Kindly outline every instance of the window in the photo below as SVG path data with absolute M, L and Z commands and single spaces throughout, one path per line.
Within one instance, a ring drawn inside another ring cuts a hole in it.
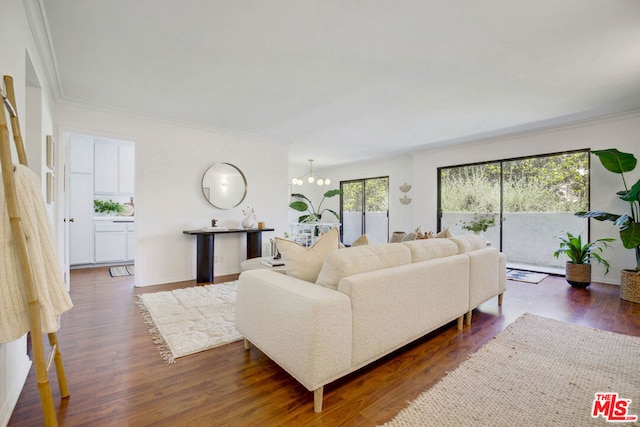
M 575 216 L 574 212 L 589 209 L 589 150 L 577 151 L 467 165 L 439 168 L 438 173 L 438 223 L 439 230 L 448 226 L 454 234 L 470 233 L 462 227 L 468 226 L 474 219 L 494 220 L 495 224 L 482 233 L 495 246 L 504 251 L 511 266 L 521 265 L 540 267 L 537 269 L 562 268 L 566 260 L 553 258 L 553 254 L 558 246 L 557 236 L 566 231 L 588 238 L 588 224 L 586 220 Z
M 387 176 L 375 178 L 361 179 L 341 182 L 340 187 L 342 191 L 340 207 L 342 242 L 347 246 L 363 234 L 367 235 L 369 243 L 383 243 L 388 242 L 388 210 L 389 180 Z

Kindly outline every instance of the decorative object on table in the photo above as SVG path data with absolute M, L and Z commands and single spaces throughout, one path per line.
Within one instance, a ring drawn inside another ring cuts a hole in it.
M 174 363 L 177 358 L 203 351 L 242 339 L 242 335 L 235 329 L 235 306 L 237 287 L 237 281 L 203 286 L 197 286 L 169 291 L 140 294 L 137 303 L 150 329 L 150 333 L 155 343 L 159 345 L 159 350 L 163 359 L 170 363 Z
M 292 185 L 296 185 L 301 186 L 306 181 L 311 184 L 315 183 L 319 186 L 326 185 L 330 185 L 331 181 L 330 179 L 321 177 L 317 174 L 314 174 L 312 167 L 313 159 L 309 159 L 310 164 L 309 167 L 309 172 L 297 178 L 293 178 L 291 182 Z
M 246 196 L 247 190 L 247 182 L 245 177 L 241 170 L 232 164 L 226 163 L 216 163 L 207 169 L 203 175 L 201 187 L 205 199 L 213 206 L 219 209 L 228 210 L 240 205 Z
M 110 200 L 106 201 L 94 199 L 93 203 L 94 207 L 94 212 L 99 213 L 110 215 L 115 215 L 113 214 L 124 212 L 124 207 L 121 203 Z
M 317 212 L 310 199 L 303 195 L 304 194 L 296 193 L 291 195 L 292 198 L 302 199 L 304 200 L 296 200 L 290 203 L 289 207 L 300 212 L 308 212 L 308 215 L 303 215 L 298 218 L 298 223 L 308 223 L 319 222 L 324 212 L 329 212 L 335 216 L 338 221 L 340 220 L 339 215 L 333 210 L 327 208 L 321 209 L 326 198 L 334 197 L 334 196 L 342 194 L 342 191 L 338 189 L 330 190 L 324 193 L 323 197 L 318 207 L 318 211 Z
M 216 227 L 217 225 L 217 221 L 219 220 L 215 219 L 212 219 L 211 222 L 211 227 Z
M 461 224 L 461 229 L 473 232 L 474 234 L 478 234 L 481 232 L 486 232 L 488 228 L 495 226 L 496 221 L 495 214 L 482 214 L 474 213 L 473 220 L 468 222 L 464 221 L 461 221 L 457 224 Z
M 401 242 L 406 234 L 405 232 L 401 231 L 394 231 L 390 240 L 390 243 L 396 243 Z
M 607 244 L 616 240 L 612 238 L 604 238 L 589 242 L 583 244 L 580 233 L 576 236 L 566 231 L 566 236 L 556 236 L 560 241 L 560 246 L 558 250 L 554 252 L 554 257 L 557 258 L 562 254 L 566 255 L 569 259 L 566 264 L 566 271 L 565 276 L 566 280 L 572 287 L 579 288 L 585 288 L 589 286 L 591 282 L 591 261 L 593 260 L 606 267 L 605 275 L 609 272 L 609 263 L 599 254 L 603 253 L 604 249 L 610 246 Z
M 256 218 L 255 212 L 254 209 L 249 206 L 246 207 L 246 208 L 242 210 L 244 217 L 242 221 L 242 225 L 244 229 L 252 228 L 255 222 Z
M 595 390 L 614 391 L 622 398 L 631 399 L 634 405 L 640 398 L 640 378 L 637 374 L 640 367 L 637 355 L 640 351 L 640 338 L 586 327 L 525 313 L 437 383 L 422 393 L 385 425 L 385 427 L 426 425 L 438 426 L 487 425 L 520 426 L 603 426 L 609 424 L 603 419 L 592 418 Z M 572 390 L 563 393 L 561 398 L 549 390 Z M 631 414 L 638 415 L 636 406 Z
M 411 190 L 412 186 L 408 184 L 405 182 L 403 185 L 399 186 L 400 191 L 403 191 L 401 192 L 406 193 Z
M 262 229 L 266 228 L 265 222 L 259 221 L 258 224 L 258 229 L 260 230 L 264 230 Z
M 625 300 L 640 304 L 640 199 L 640 179 L 629 189 L 623 173 L 633 171 L 637 164 L 637 160 L 633 154 L 621 152 L 616 149 L 605 149 L 591 152 L 598 157 L 603 167 L 609 171 L 620 175 L 625 190 L 615 192 L 621 201 L 628 202 L 630 211 L 620 215 L 598 211 L 578 212 L 574 215 L 584 218 L 593 218 L 600 221 L 611 221 L 619 228 L 620 238 L 625 248 L 635 250 L 636 265 L 634 269 L 622 269 L 621 277 L 620 297 Z
M 403 205 L 407 205 L 411 203 L 411 201 L 413 200 L 405 195 L 401 198 L 400 197 L 400 201 Z

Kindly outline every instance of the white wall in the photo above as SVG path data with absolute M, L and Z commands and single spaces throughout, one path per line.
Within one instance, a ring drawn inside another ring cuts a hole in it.
M 426 225 L 435 228 L 437 201 L 437 167 L 565 151 L 585 148 L 596 149 L 616 148 L 622 151 L 633 153 L 640 158 L 640 112 L 636 113 L 609 117 L 569 126 L 557 127 L 545 130 L 517 135 L 498 137 L 457 146 L 422 151 L 414 154 L 414 197 L 413 224 Z M 622 189 L 621 176 L 605 171 L 596 156 L 591 157 L 591 209 L 623 214 L 629 207 L 618 199 L 614 192 Z M 594 266 L 592 279 L 598 282 L 620 284 L 620 269 L 635 267 L 634 251 L 624 249 L 619 239 L 618 229 L 610 222 L 604 223 L 593 220 L 591 224 L 591 238 L 613 237 L 617 239 L 614 250 L 607 251 L 607 258 L 611 265 L 611 272 L 605 276 L 604 270 L 600 265 Z M 640 178 L 640 166 L 627 177 L 629 187 Z
M 172 122 L 166 122 L 133 115 L 98 110 L 67 103 L 58 103 L 56 114 L 59 135 L 68 132 L 135 141 L 136 247 L 136 287 L 195 279 L 196 273 L 196 238 L 182 233 L 185 229 L 195 229 L 210 225 L 212 217 L 218 219 L 220 224 L 239 228 L 243 209 L 249 205 L 255 209 L 258 221 L 264 221 L 267 227 L 277 231 L 263 233 L 263 250 L 269 250 L 269 238 L 287 231 L 287 206 L 288 158 L 286 145 L 252 136 L 210 129 L 199 129 Z M 217 162 L 225 162 L 233 164 L 243 171 L 248 182 L 247 196 L 240 206 L 230 210 L 219 210 L 210 205 L 204 198 L 200 189 L 202 176 L 208 167 Z M 241 261 L 245 258 L 245 237 L 241 234 L 216 236 L 215 254 L 224 256 L 225 261 L 215 264 L 215 276 L 238 273 Z
M 44 75 L 42 62 L 39 58 L 23 8 L 24 3 L 19 0 L 3 0 L 0 15 L 0 76 L 9 75 L 13 77 L 18 113 L 21 123 L 21 131 L 28 152 L 42 152 L 46 133 L 51 132 L 52 126 L 51 117 L 53 108 L 46 83 L 42 78 Z M 31 363 L 26 354 L 26 338 L 24 337 L 11 343 L 0 344 L 0 425 L 5 425 L 9 419 L 29 370 Z M 42 83 L 42 99 L 37 102 L 40 106 L 38 122 L 40 126 L 40 130 L 29 133 L 25 127 L 26 107 L 26 74 L 27 54 L 31 59 L 35 72 Z M 42 171 L 38 169 L 40 162 L 30 166 L 42 177 Z

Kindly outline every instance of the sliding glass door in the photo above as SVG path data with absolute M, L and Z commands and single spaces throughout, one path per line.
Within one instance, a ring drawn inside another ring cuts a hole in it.
M 565 260 L 552 257 L 559 244 L 557 237 L 565 232 L 582 235 L 584 239 L 588 239 L 587 220 L 574 216 L 574 212 L 589 209 L 589 151 L 580 151 L 441 168 L 438 172 L 439 186 L 438 207 L 439 229 L 450 228 L 454 235 L 478 232 L 505 253 L 511 266 L 528 267 L 544 270 L 564 267 Z
M 341 202 L 341 223 L 342 242 L 347 246 L 363 234 L 366 234 L 370 243 L 384 243 L 388 241 L 388 177 L 361 179 L 341 182 L 340 187 L 342 191 Z

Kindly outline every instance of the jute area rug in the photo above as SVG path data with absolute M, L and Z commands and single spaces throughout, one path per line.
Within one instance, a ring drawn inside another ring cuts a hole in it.
M 574 325 L 529 314 L 525 314 L 426 392 L 423 393 L 384 426 L 600 426 L 613 425 L 605 418 L 603 409 L 599 409 L 597 418 L 591 417 L 596 393 L 618 393 L 618 400 L 631 399 L 626 415 L 640 415 L 640 337 L 633 337 Z M 640 421 L 612 424 L 639 426 Z
M 150 333 L 158 347 L 163 358 L 170 363 L 181 357 L 240 340 L 242 336 L 235 328 L 235 305 L 237 286 L 237 281 L 212 285 L 198 286 L 170 291 L 142 294 L 138 296 L 137 302 L 150 329 Z

